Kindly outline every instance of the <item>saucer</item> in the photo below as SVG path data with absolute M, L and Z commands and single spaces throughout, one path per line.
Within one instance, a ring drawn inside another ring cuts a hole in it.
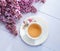
M 47 40 L 48 35 L 47 24 L 42 18 L 35 16 L 30 16 L 32 17 L 25 18 L 22 23 L 20 27 L 20 34 L 19 34 L 22 40 L 27 44 L 33 46 L 41 45 L 44 41 L 45 43 L 46 38 Z M 26 30 L 31 22 L 39 23 L 42 28 L 42 33 L 38 39 L 33 39 L 28 36 L 27 35 Z

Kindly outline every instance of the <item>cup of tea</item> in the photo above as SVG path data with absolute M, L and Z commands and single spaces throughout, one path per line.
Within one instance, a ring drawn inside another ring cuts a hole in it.
M 41 17 L 37 16 L 30 16 L 32 17 L 25 18 L 22 23 L 20 27 L 20 35 L 23 41 L 29 45 L 33 45 L 34 46 L 42 44 L 44 41 L 45 43 L 45 39 L 46 40 L 48 36 L 47 24 L 48 23 L 44 21 Z
M 27 29 L 26 33 L 27 31 L 27 36 L 32 39 L 37 39 L 41 36 L 42 32 L 42 28 L 40 24 L 36 22 L 32 22 L 32 24 L 31 22 L 27 28 Z

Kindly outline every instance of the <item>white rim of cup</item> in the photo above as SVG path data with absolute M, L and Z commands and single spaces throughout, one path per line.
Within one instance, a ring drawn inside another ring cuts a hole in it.
M 41 35 L 37 36 L 39 37 L 34 38 L 29 35 L 28 30 L 29 26 L 32 24 L 39 24 L 37 25 L 42 26 L 37 22 L 31 22 L 26 30 L 26 33 L 28 37 L 35 40 L 35 39 L 39 39 Z M 42 27 L 41 26 L 41 28 L 42 28 Z M 41 34 L 42 34 L 42 33 L 41 32 Z

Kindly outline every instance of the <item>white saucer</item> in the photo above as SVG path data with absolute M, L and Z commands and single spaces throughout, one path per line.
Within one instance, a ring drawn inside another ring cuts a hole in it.
M 47 39 L 48 35 L 47 24 L 42 18 L 34 16 L 30 16 L 32 17 L 25 18 L 22 23 L 20 27 L 20 35 L 23 41 L 29 45 L 34 46 L 40 45 L 41 44 Z M 32 19 L 32 22 L 37 22 L 41 25 L 43 33 L 42 31 L 42 33 L 38 39 L 32 39 L 28 37 L 26 33 L 26 29 L 28 25 L 30 22 L 28 21 L 31 21 Z M 25 26 L 25 24 L 26 24 L 26 25 Z

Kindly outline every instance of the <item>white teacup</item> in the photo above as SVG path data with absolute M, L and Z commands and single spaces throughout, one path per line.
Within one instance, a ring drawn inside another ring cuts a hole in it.
M 31 22 L 28 26 L 26 32 L 27 32 L 27 36 L 32 39 L 37 39 L 41 36 L 42 32 L 42 28 L 40 24 L 36 22 Z

